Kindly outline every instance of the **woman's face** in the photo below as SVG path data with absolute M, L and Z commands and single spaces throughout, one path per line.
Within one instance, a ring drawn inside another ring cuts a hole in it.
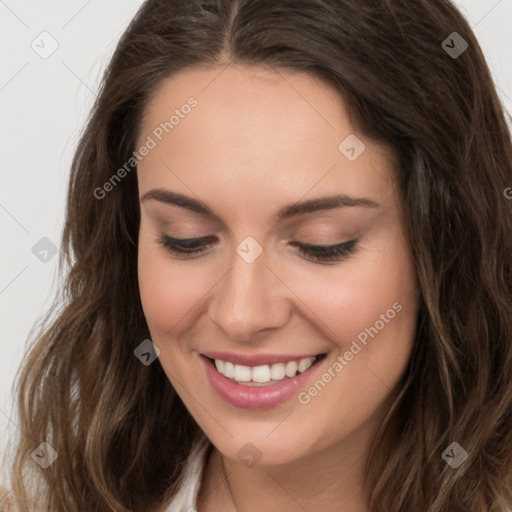
M 371 142 L 351 125 L 339 95 L 329 86 L 304 74 L 233 65 L 226 68 L 188 69 L 162 83 L 147 108 L 138 141 L 140 161 L 137 172 L 141 205 L 138 275 L 144 313 L 164 371 L 199 426 L 226 457 L 246 463 L 274 464 L 289 462 L 336 446 L 351 445 L 377 428 L 410 357 L 417 313 L 418 289 L 410 252 L 404 236 L 394 186 L 395 160 L 391 152 Z M 172 239 L 201 239 L 176 246 L 178 250 L 203 248 L 203 252 L 175 254 L 161 243 Z M 340 246 L 330 259 L 328 249 L 308 249 L 304 246 Z

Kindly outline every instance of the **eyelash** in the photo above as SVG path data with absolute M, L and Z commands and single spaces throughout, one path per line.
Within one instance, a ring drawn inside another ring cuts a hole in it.
M 291 242 L 291 245 L 298 247 L 299 251 L 303 254 L 312 258 L 317 261 L 322 262 L 337 261 L 345 259 L 355 251 L 358 240 L 354 239 L 349 241 L 334 245 L 328 246 L 318 246 L 306 244 L 302 244 L 298 242 Z M 167 235 L 160 235 L 162 236 L 156 241 L 172 254 L 188 257 L 190 255 L 203 253 L 207 248 L 214 241 L 215 237 L 206 237 L 187 239 L 179 239 L 173 238 Z

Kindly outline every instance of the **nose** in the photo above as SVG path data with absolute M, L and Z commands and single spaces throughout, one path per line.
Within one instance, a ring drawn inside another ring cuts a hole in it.
M 286 324 L 290 317 L 291 303 L 288 299 L 287 295 L 288 288 L 276 277 L 277 271 L 267 268 L 265 252 L 251 264 L 244 261 L 238 254 L 234 255 L 232 268 L 218 284 L 209 305 L 209 317 L 229 338 L 235 341 L 251 341 L 258 335 L 269 330 L 279 328 Z

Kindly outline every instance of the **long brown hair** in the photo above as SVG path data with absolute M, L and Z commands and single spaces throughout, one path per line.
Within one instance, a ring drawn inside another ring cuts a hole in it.
M 512 144 L 504 113 L 479 44 L 466 20 L 448 0 L 147 0 L 122 37 L 106 71 L 96 103 L 78 145 L 72 165 L 59 264 L 65 277 L 61 293 L 39 328 L 16 381 L 21 434 L 10 475 L 22 511 L 31 493 L 47 511 L 142 511 L 157 505 L 174 493 L 198 428 L 158 364 L 144 367 L 132 352 L 149 334 L 141 306 L 137 282 L 137 238 L 140 218 L 136 171 L 130 173 L 100 200 L 93 193 L 132 157 L 142 114 L 152 92 L 163 79 L 194 65 L 264 65 L 310 73 L 335 86 L 346 101 L 352 121 L 367 137 L 392 147 L 398 156 L 398 193 L 421 288 L 421 300 L 415 345 L 400 391 L 373 444 L 367 468 L 367 485 L 372 512 L 477 512 L 485 504 L 490 512 L 512 510 L 512 202 L 503 191 L 512 186 Z M 55 462 L 43 471 L 29 456 L 45 440 L 59 453 Z M 468 453 L 468 458 L 455 470 L 440 455 L 455 441 Z M 400 438 L 385 454 L 383 441 L 391 428 L 399 428 Z M 458 57 L 448 50 L 462 48 L 453 31 L 469 44 Z

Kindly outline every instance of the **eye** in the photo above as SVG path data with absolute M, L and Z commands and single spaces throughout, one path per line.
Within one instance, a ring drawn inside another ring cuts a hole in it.
M 290 242 L 291 245 L 297 247 L 301 253 L 316 261 L 324 262 L 329 261 L 338 261 L 347 257 L 355 251 L 358 240 L 354 239 L 349 241 L 334 245 L 326 246 L 317 246 L 309 244 L 303 244 L 299 242 Z M 213 236 L 185 239 L 178 239 L 162 234 L 157 242 L 173 255 L 186 258 L 192 255 L 199 254 L 205 251 L 217 238 Z
M 178 239 L 162 234 L 157 242 L 167 249 L 169 252 L 178 256 L 183 256 L 187 257 L 189 255 L 202 253 L 209 245 L 215 241 L 216 237 L 210 236 L 187 239 Z
M 347 257 L 355 251 L 358 242 L 357 238 L 349 241 L 334 245 L 326 246 L 318 246 L 296 242 L 291 242 L 291 245 L 297 246 L 301 253 L 315 260 L 322 261 L 338 261 Z

